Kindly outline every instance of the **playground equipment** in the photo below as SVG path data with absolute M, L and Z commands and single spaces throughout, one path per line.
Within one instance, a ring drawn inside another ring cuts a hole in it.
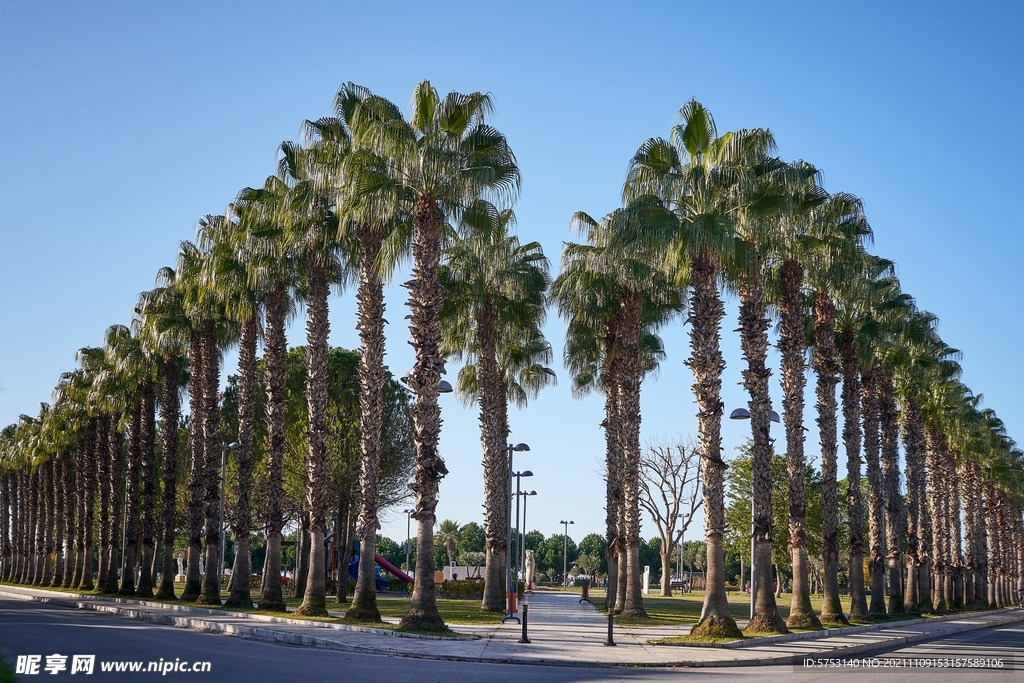
M 377 553 L 374 557 L 376 563 L 375 568 L 375 583 L 377 591 L 386 590 L 389 586 L 389 581 L 381 577 L 380 572 L 382 567 L 406 583 L 412 583 L 413 579 Z M 358 554 L 348 566 L 348 575 L 355 580 L 358 576 L 359 557 Z

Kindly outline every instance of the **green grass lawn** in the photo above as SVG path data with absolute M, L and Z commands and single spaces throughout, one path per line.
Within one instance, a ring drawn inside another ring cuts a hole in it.
M 1 654 L 0 657 L 0 683 L 16 683 L 17 680 L 15 675 L 14 668 Z

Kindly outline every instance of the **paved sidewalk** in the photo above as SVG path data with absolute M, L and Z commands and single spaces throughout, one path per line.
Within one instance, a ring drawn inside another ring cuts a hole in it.
M 741 647 L 722 648 L 652 645 L 647 640 L 686 633 L 690 627 L 614 628 L 615 647 L 606 647 L 607 619 L 588 603 L 579 603 L 579 596 L 569 593 L 536 593 L 528 596 L 530 644 L 520 644 L 521 626 L 515 623 L 481 626 L 452 626 L 463 638 L 454 639 L 399 633 L 394 631 L 206 609 L 183 604 L 167 604 L 113 597 L 71 594 L 17 586 L 0 586 L 0 598 L 26 600 L 98 611 L 132 619 L 237 636 L 250 639 L 337 650 L 446 660 L 574 666 L 673 666 L 704 667 L 794 663 L 809 655 L 848 656 L 904 646 L 971 630 L 1001 626 L 1024 621 L 1024 610 L 999 610 L 816 633 L 743 641 Z

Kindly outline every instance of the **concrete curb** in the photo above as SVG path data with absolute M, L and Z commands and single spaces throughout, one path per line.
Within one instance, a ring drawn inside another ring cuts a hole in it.
M 141 614 L 136 611 L 117 607 L 117 605 L 134 605 L 170 611 L 179 611 L 197 614 L 217 615 L 258 621 L 266 623 L 276 623 L 362 633 L 401 638 L 447 641 L 460 641 L 479 640 L 480 636 L 472 634 L 459 634 L 452 636 L 440 636 L 358 626 L 253 614 L 228 610 L 216 610 L 195 606 L 154 602 L 111 596 L 90 596 L 74 593 L 54 593 L 33 587 L 25 587 L 31 590 L 51 594 L 47 595 L 36 595 L 8 591 L 0 586 L 0 597 L 33 601 L 74 607 L 80 609 L 89 609 L 140 620 L 147 620 L 133 614 Z
M 466 656 L 408 652 L 389 647 L 357 645 L 311 636 L 168 614 L 159 614 L 96 602 L 96 596 L 75 600 L 74 596 L 66 598 L 7 591 L 0 588 L 0 597 L 86 609 L 141 621 L 274 643 L 359 653 L 447 661 L 588 668 L 711 668 L 798 664 L 827 652 L 830 657 L 844 657 L 900 648 L 908 645 L 980 629 L 995 628 L 1024 621 L 1024 611 L 1018 611 L 1000 619 L 981 623 L 952 625 L 948 628 L 926 633 L 889 638 L 884 641 L 839 647 L 824 648 L 814 653 L 771 655 L 763 657 L 709 660 L 682 660 L 663 662 L 582 662 L 543 658 Z M 307 626 L 332 628 L 345 625 L 338 625 L 282 619 L 287 622 Z M 359 629 L 364 632 L 395 636 L 394 632 L 376 629 Z M 434 640 L 454 640 L 416 634 L 400 634 Z M 187 609 L 203 609 L 172 605 L 170 611 L 183 611 Z M 230 613 L 246 619 L 257 616 L 242 613 Z M 850 629 L 840 629 L 840 634 L 849 633 Z M 166 606 L 162 603 L 150 603 L 161 608 Z M 815 632 L 820 638 L 823 632 Z

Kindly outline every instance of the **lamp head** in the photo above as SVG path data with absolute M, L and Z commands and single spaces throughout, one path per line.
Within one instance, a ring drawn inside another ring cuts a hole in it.
M 513 447 L 513 451 L 521 452 L 530 451 L 530 446 L 525 443 L 520 443 Z
M 240 443 L 236 442 L 231 443 L 227 445 L 227 450 L 236 450 L 240 447 Z
M 772 410 L 769 414 L 769 420 L 776 423 L 780 423 L 781 421 L 780 415 L 776 411 Z
M 532 472 L 533 471 L 527 470 L 520 472 L 520 476 L 525 477 L 530 477 L 534 476 Z
M 750 419 L 750 414 L 748 410 L 743 408 L 735 408 L 730 414 L 730 419 L 738 420 L 739 419 Z
M 446 380 L 440 380 L 438 384 L 438 393 L 452 393 L 453 391 L 452 385 Z

